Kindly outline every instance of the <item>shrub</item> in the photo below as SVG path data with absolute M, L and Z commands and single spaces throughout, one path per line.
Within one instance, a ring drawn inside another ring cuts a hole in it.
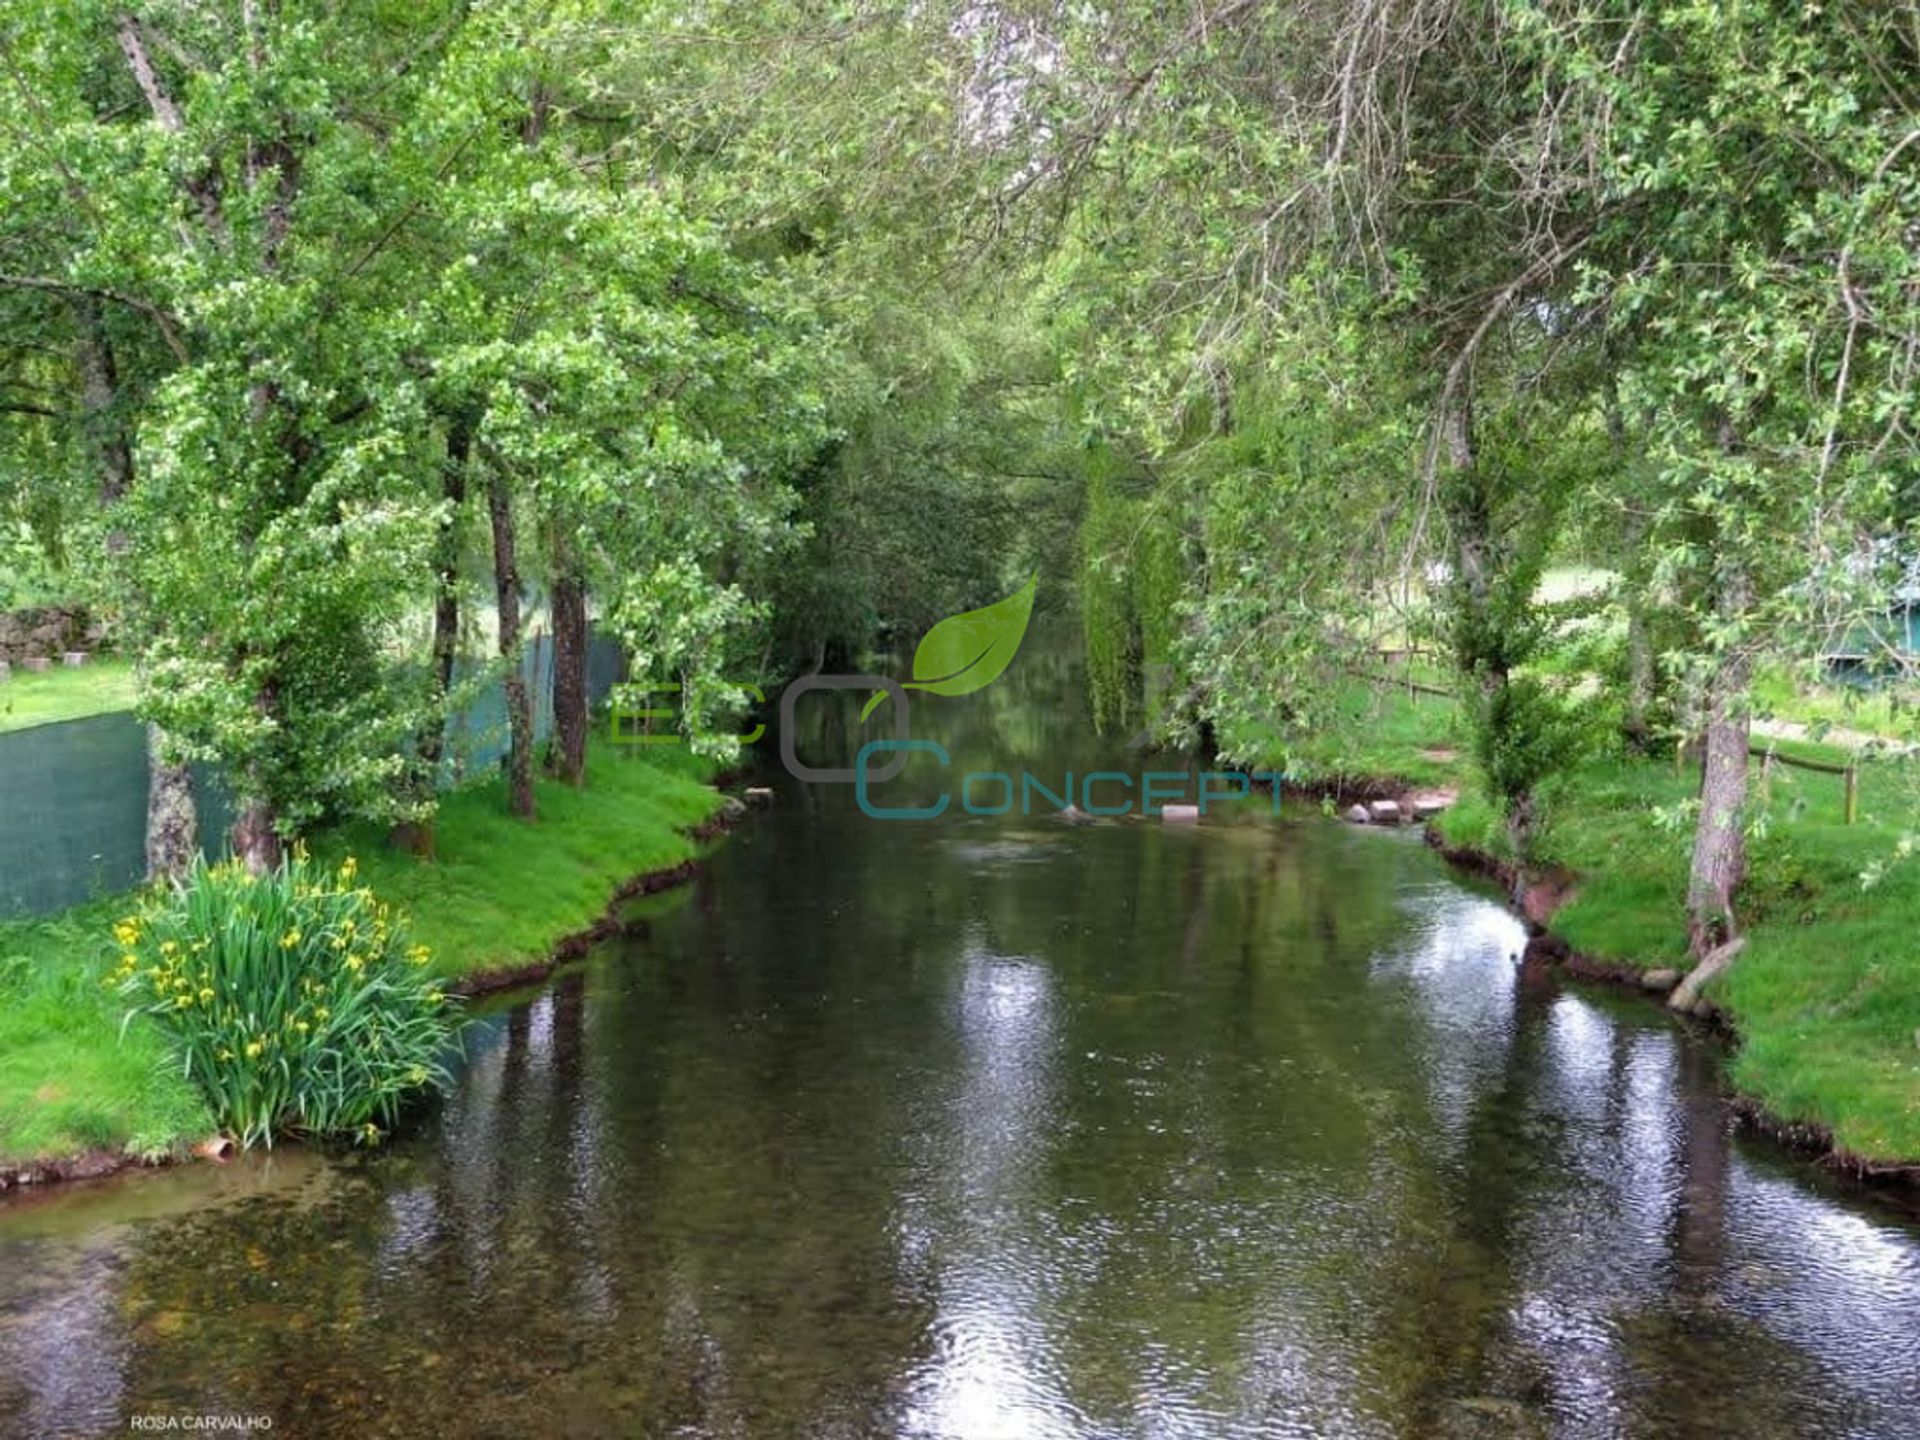
M 447 1082 L 444 1060 L 454 1031 L 449 999 L 429 973 L 426 947 L 408 945 L 401 920 L 357 882 L 353 858 L 327 873 L 299 854 L 270 874 L 256 878 L 237 862 L 197 864 L 182 884 L 155 892 L 137 913 L 114 926 L 121 961 L 107 982 L 140 1001 L 128 1015 L 148 1014 L 167 1032 L 182 1070 L 205 1093 L 219 1123 L 247 1146 L 285 1134 L 342 1135 L 373 1143 L 395 1120 L 409 1095 Z

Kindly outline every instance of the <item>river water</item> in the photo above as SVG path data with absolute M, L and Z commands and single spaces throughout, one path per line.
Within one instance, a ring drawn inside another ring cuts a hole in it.
M 685 892 L 648 901 L 635 936 L 477 1020 L 458 1092 L 382 1151 L 324 1157 L 302 1150 L 116 1180 L 0 1206 L 0 1435 L 126 1434 L 135 1416 L 269 1417 L 276 1436 L 1894 1436 L 1920 1433 L 1920 1227 L 1884 1202 L 1843 1192 L 1813 1168 L 1729 1130 L 1714 1055 L 1644 1001 L 1571 987 L 1516 963 L 1517 923 L 1408 834 L 1365 831 L 1247 801 L 1190 828 L 1129 819 L 1080 828 L 1021 814 L 886 823 L 860 813 L 846 787 L 784 784 Z M 887 803 L 954 791 L 968 764 L 1057 781 L 1094 760 L 1064 667 L 1039 656 L 975 697 L 916 701 L 912 732 L 945 739 L 952 767 L 918 756 Z M 842 763 L 849 714 L 829 697 L 806 724 L 815 763 Z M 1120 748 L 1114 766 L 1162 765 Z

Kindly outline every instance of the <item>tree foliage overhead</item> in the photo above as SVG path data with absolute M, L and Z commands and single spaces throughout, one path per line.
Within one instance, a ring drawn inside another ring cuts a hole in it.
M 1626 623 L 1621 729 L 1645 746 L 1661 722 L 1707 736 L 1692 912 L 1702 946 L 1736 928 L 1749 683 L 1756 653 L 1815 646 L 1883 602 L 1914 525 L 1920 26 L 1911 0 L 1822 8 L 1776 0 L 1646 6 L 1607 0 L 1208 1 L 1197 5 L 654 3 L 24 4 L 0 25 L 10 104 L 0 154 L 0 305 L 18 342 L 0 353 L 0 506 L 46 567 L 102 556 L 146 676 L 145 705 L 177 746 L 224 761 L 262 828 L 286 833 L 325 815 L 428 810 L 432 785 L 398 784 L 409 735 L 427 755 L 450 687 L 419 677 L 418 617 L 432 606 L 442 672 L 482 527 L 491 533 L 501 668 L 513 671 L 520 593 L 548 595 L 557 640 L 583 627 L 587 596 L 648 679 L 680 680 L 698 722 L 740 701 L 739 681 L 855 653 L 1052 573 L 1076 578 L 1099 721 L 1132 727 L 1156 699 L 1163 728 L 1252 755 L 1311 729 L 1358 646 L 1429 643 L 1454 664 L 1484 777 L 1524 855 L 1550 778 L 1605 736 L 1597 708 L 1539 669 L 1559 618 L 1537 602 L 1542 567 L 1574 547 L 1612 567 Z

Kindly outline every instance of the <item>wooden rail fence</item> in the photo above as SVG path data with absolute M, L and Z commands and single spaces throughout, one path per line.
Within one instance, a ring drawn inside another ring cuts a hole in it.
M 1773 769 L 1777 764 L 1810 772 L 1841 777 L 1843 782 L 1843 807 L 1844 823 L 1850 825 L 1857 823 L 1859 806 L 1859 766 L 1857 762 L 1837 763 L 1805 759 L 1781 753 L 1773 746 L 1749 742 L 1749 755 L 1761 759 L 1760 781 L 1762 805 L 1769 803 Z M 1682 737 L 1676 744 L 1675 773 L 1680 774 L 1684 769 L 1690 747 L 1698 742 Z

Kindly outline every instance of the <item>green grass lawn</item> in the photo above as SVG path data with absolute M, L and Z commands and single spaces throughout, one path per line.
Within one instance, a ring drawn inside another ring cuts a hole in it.
M 1581 564 L 1567 564 L 1548 568 L 1542 573 L 1536 593 L 1536 601 L 1545 604 L 1557 604 L 1576 598 L 1599 594 L 1618 582 L 1618 575 L 1612 570 Z
M 116 659 L 93 659 L 84 667 L 69 669 L 58 665 L 45 672 L 28 672 L 14 666 L 11 680 L 0 683 L 0 733 L 131 708 L 134 702 L 134 679 L 131 665 Z
M 1796 683 L 1795 674 L 1785 666 L 1764 666 L 1755 679 L 1754 698 L 1757 714 L 1815 727 L 1828 726 L 1886 737 L 1897 742 L 1911 743 L 1920 737 L 1920 691 L 1910 685 L 1884 684 L 1870 688 L 1833 684 L 1809 685 Z
M 446 796 L 437 829 L 437 860 L 430 864 L 390 849 L 378 830 L 354 829 L 317 838 L 313 848 L 324 859 L 357 856 L 363 877 L 379 895 L 409 913 L 414 938 L 434 949 L 437 969 L 450 978 L 541 958 L 560 939 L 596 921 L 621 881 L 692 857 L 697 847 L 681 831 L 711 816 L 718 802 L 706 764 L 678 747 L 629 752 L 598 746 L 590 754 L 588 787 L 579 790 L 542 780 L 538 788 L 539 823 L 529 826 L 505 816 L 499 781 L 491 779 Z M 0 1164 L 61 1157 L 96 1147 L 155 1156 L 209 1135 L 214 1127 L 198 1094 L 168 1065 L 159 1032 L 142 1019 L 120 1030 L 125 1003 L 99 983 L 113 956 L 109 929 L 128 902 L 117 896 L 45 920 L 0 922 Z

